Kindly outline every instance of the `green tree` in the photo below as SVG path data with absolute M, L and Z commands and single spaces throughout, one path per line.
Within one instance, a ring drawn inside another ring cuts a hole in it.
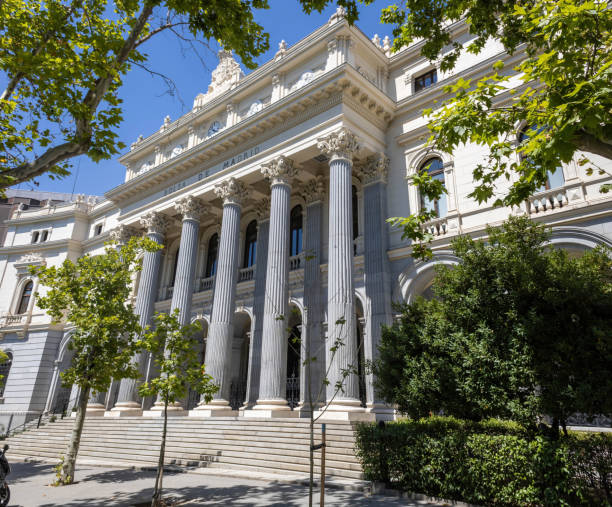
M 469 195 L 479 203 L 491 201 L 497 206 L 519 204 L 545 184 L 548 176 L 582 152 L 612 159 L 612 34 L 612 12 L 604 0 L 531 0 L 527 1 L 451 0 L 440 2 L 429 0 L 404 0 L 400 5 L 383 10 L 383 21 L 395 24 L 394 49 L 398 49 L 419 37 L 425 38 L 422 53 L 431 60 L 440 58 L 442 70 L 453 69 L 461 50 L 478 54 L 492 37 L 500 40 L 509 54 L 524 50 L 525 58 L 518 64 L 506 70 L 502 61 L 495 62 L 490 74 L 476 81 L 459 79 L 443 88 L 451 97 L 440 107 L 423 111 L 430 116 L 430 147 L 449 153 L 467 142 L 488 147 L 489 156 L 473 169 L 474 189 Z M 432 216 L 422 211 L 407 218 L 392 219 L 410 239 L 427 243 L 432 238 L 422 230 L 422 224 Z M 464 18 L 475 38 L 467 47 L 452 40 L 451 22 Z M 413 180 L 423 194 L 430 198 L 437 198 L 445 191 L 424 173 Z M 611 173 L 585 156 L 580 156 L 580 164 L 586 167 L 586 173 Z M 528 135 L 517 144 L 517 126 L 532 127 Z M 418 247 L 415 254 L 422 256 L 428 251 Z M 600 190 L 606 193 L 612 186 L 606 183 Z M 518 78 L 520 85 L 510 83 L 510 77 Z
M 211 376 L 205 373 L 205 366 L 200 363 L 197 352 L 198 342 L 194 335 L 202 328 L 199 323 L 181 326 L 178 320 L 179 310 L 177 309 L 171 314 L 160 313 L 155 316 L 153 328 L 147 331 L 139 343 L 142 348 L 150 353 L 159 371 L 159 376 L 140 385 L 139 392 L 142 397 L 154 396 L 163 403 L 163 427 L 158 466 L 154 491 L 152 501 L 152 507 L 163 505 L 162 498 L 162 487 L 167 431 L 167 413 L 169 404 L 175 403 L 186 396 L 189 388 L 197 392 L 205 397 L 206 402 L 210 402 L 214 393 L 219 389 Z
M 460 262 L 456 267 L 438 267 L 433 286 L 436 299 L 427 301 L 422 298 L 402 307 L 399 321 L 383 329 L 379 360 L 374 365 L 378 391 L 388 402 L 397 404 L 400 411 L 418 418 L 440 410 L 447 414 L 475 421 L 491 417 L 512 418 L 532 427 L 543 413 L 552 418 L 555 431 L 575 412 L 589 415 L 612 414 L 612 380 L 609 374 L 612 368 L 612 262 L 609 250 L 597 248 L 574 259 L 566 251 L 548 247 L 549 231 L 525 218 L 511 218 L 499 229 L 489 228 L 487 242 L 462 236 L 453 241 L 452 247 Z
M 255 67 L 254 59 L 269 48 L 268 34 L 254 19 L 254 9 L 269 9 L 268 0 L 196 0 L 188 2 L 177 0 L 122 1 L 100 0 L 3 0 L 0 4 L 0 74 L 7 84 L 0 97 L 0 189 L 49 173 L 53 178 L 69 175 L 70 159 L 83 154 L 96 161 L 110 158 L 125 147 L 117 139 L 117 129 L 122 120 L 122 108 L 119 92 L 124 76 L 135 66 L 146 66 L 147 56 L 142 50 L 147 41 L 163 32 L 171 32 L 182 38 L 201 41 L 216 40 L 227 49 L 234 50 L 248 69 Z M 299 0 L 305 12 L 320 11 L 332 0 Z M 339 4 L 347 6 L 349 21 L 357 17 L 356 0 L 339 0 Z
M 55 323 L 65 322 L 74 327 L 69 347 L 74 353 L 70 366 L 62 373 L 62 382 L 79 386 L 76 416 L 66 455 L 58 475 L 58 484 L 71 484 L 74 480 L 75 465 L 90 392 L 103 392 L 107 390 L 112 379 L 137 378 L 138 372 L 131 360 L 137 349 L 137 340 L 141 330 L 132 304 L 127 303 L 132 289 L 132 275 L 141 269 L 140 253 L 144 250 L 151 251 L 160 248 L 158 244 L 146 238 L 133 238 L 120 249 L 108 244 L 104 254 L 94 256 L 84 255 L 75 262 L 66 259 L 61 266 L 32 268 L 32 272 L 39 277 L 40 283 L 49 289 L 43 297 L 36 293 L 38 307 L 47 311 Z

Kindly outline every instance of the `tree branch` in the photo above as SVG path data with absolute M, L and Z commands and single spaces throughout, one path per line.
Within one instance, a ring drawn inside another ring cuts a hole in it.
M 48 149 L 40 156 L 29 162 L 25 162 L 13 168 L 0 172 L 1 186 L 6 186 L 6 182 L 11 185 L 30 180 L 52 169 L 55 165 L 73 157 L 86 153 L 89 149 L 91 144 L 91 128 L 90 117 L 94 114 L 109 88 L 114 78 L 115 73 L 127 60 L 131 51 L 135 48 L 137 41 L 153 11 L 153 5 L 146 4 L 136 21 L 128 37 L 125 41 L 117 56 L 104 77 L 98 78 L 94 87 L 89 89 L 82 102 L 87 108 L 88 113 L 80 117 L 75 117 L 76 130 L 74 140 Z
M 188 22 L 178 22 L 176 23 L 167 23 L 153 30 L 148 34 L 140 39 L 136 42 L 135 47 L 138 47 L 145 42 L 151 38 L 155 35 L 167 29 L 172 29 L 178 26 L 184 25 L 188 25 Z

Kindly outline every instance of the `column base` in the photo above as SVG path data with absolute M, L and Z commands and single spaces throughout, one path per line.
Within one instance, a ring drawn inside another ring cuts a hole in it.
M 361 405 L 359 400 L 339 400 L 330 404 L 326 410 L 319 410 L 315 411 L 314 416 L 315 418 L 320 417 L 320 420 L 325 421 L 348 421 L 371 422 L 376 421 L 376 414 L 372 412 L 367 412 Z
M 366 410 L 366 412 L 372 413 L 375 415 L 376 421 L 391 421 L 396 420 L 397 416 L 396 410 L 392 407 L 386 404 L 382 403 L 368 403 Z
M 168 405 L 167 409 L 167 413 L 168 417 L 182 416 L 186 416 L 189 412 L 183 408 L 180 402 L 175 402 Z M 154 406 L 150 410 L 144 411 L 142 415 L 148 417 L 163 417 L 164 413 L 164 406 L 163 402 L 155 402 Z
M 242 415 L 247 418 L 299 418 L 300 414 L 299 411 L 292 411 L 285 400 L 258 400 L 256 404 L 252 409 L 243 411 Z
M 231 408 L 226 400 L 218 399 L 220 400 L 213 400 L 207 404 L 198 405 L 195 409 L 189 411 L 188 414 L 191 417 L 234 417 L 238 416 L 238 410 L 234 410 Z
M 143 416 L 143 411 L 139 403 L 133 402 L 119 402 L 108 412 L 104 415 L 111 417 L 120 417 L 139 416 Z
M 86 417 L 103 417 L 105 414 L 105 408 L 103 404 L 99 403 L 95 403 L 93 404 L 88 404 L 86 408 Z

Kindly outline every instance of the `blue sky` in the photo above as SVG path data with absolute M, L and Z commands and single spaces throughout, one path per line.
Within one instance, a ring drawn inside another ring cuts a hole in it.
M 158 129 L 167 114 L 173 120 L 189 111 L 197 94 L 206 90 L 210 80 L 210 74 L 217 64 L 216 51 L 214 47 L 200 51 L 205 66 L 193 52 L 183 52 L 177 38 L 169 33 L 162 33 L 155 37 L 142 48 L 149 56 L 148 67 L 172 77 L 179 91 L 180 99 L 165 93 L 167 87 L 159 77 L 152 77 L 143 70 L 135 68 L 125 77 L 121 95 L 124 102 L 124 120 L 119 129 L 119 138 L 128 146 L 141 134 L 146 136 Z M 270 50 L 256 60 L 260 65 L 271 59 L 278 48 L 278 43 L 283 39 L 291 46 L 326 22 L 335 10 L 335 5 L 331 5 L 321 14 L 306 15 L 302 12 L 298 0 L 270 0 L 270 10 L 256 11 L 256 17 L 270 35 Z M 22 184 L 17 188 L 100 195 L 123 182 L 125 173 L 124 167 L 115 158 L 96 164 L 84 156 L 73 159 L 72 175 L 60 180 L 52 180 L 46 176 L 39 178 L 37 187 L 30 183 Z M 380 10 L 390 4 L 389 0 L 377 0 L 368 7 L 361 6 L 360 18 L 357 24 L 370 38 L 375 32 L 382 38 L 386 35 L 391 36 L 391 26 L 380 24 Z

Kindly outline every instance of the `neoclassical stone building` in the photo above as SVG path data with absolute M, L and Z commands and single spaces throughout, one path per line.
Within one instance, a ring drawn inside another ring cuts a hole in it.
M 109 237 L 122 241 L 132 235 L 145 235 L 165 246 L 162 251 L 145 254 L 142 271 L 134 282 L 133 299 L 142 324 L 150 323 L 154 313 L 179 309 L 181 322 L 201 321 L 201 358 L 222 389 L 207 406 L 191 393 L 174 411 L 200 417 L 234 414 L 263 417 L 298 416 L 309 409 L 309 392 L 317 392 L 326 373 L 331 383 L 323 397 L 332 403 L 328 416 L 343 419 L 392 418 L 392 410 L 378 399 L 363 364 L 376 356 L 381 325 L 393 321 L 393 301 L 410 301 L 415 295 L 428 293 L 436 263 L 455 263 L 448 242 L 458 234 L 483 235 L 486 224 L 500 224 L 511 212 L 524 214 L 553 227 L 553 243 L 578 253 L 601 244 L 612 245 L 612 197 L 598 191 L 606 176 L 589 175 L 573 161 L 552 174 L 546 187 L 517 210 L 481 205 L 467 197 L 472 188 L 472 168 L 487 155 L 480 146 L 466 146 L 452 154 L 434 152 L 424 146 L 427 129 L 421 111 L 444 98 L 443 85 L 459 77 L 470 79 L 484 75 L 499 58 L 510 68 L 521 55 L 508 55 L 492 41 L 479 56 L 464 54 L 451 74 L 442 72 L 420 55 L 421 42 L 391 55 L 389 40 L 371 39 L 347 23 L 340 10 L 323 26 L 290 48 L 282 42 L 274 58 L 246 76 L 230 53 L 221 51 L 207 92 L 196 96 L 192 110 L 174 122 L 167 117 L 157 132 L 137 140 L 120 160 L 127 170 L 124 183 L 106 192 L 103 202 L 83 200 L 12 213 L 4 246 L 0 251 L 0 347 L 12 356 L 3 368 L 6 378 L 1 394 L 0 423 L 16 422 L 70 402 L 76 394 L 61 384 L 60 374 L 70 361 L 70 324 L 55 325 L 37 308 L 33 293 L 42 289 L 27 270 L 32 264 L 56 265 L 84 254 L 98 254 Z M 436 209 L 438 217 L 426 226 L 434 235 L 434 258 L 426 263 L 413 260 L 410 243 L 385 222 L 387 217 L 406 216 L 424 206 Z M 107 393 L 92 395 L 90 412 L 110 416 L 157 413 L 153 400 L 140 400 L 134 381 L 115 381 Z M 425 167 L 445 184 L 447 196 L 429 203 L 409 183 L 410 176 Z M 135 358 L 144 377 L 155 374 L 145 354 Z M 471 39 L 464 24 L 452 25 L 454 36 L 465 43 Z M 334 385 L 351 366 L 342 392 L 334 393 Z M 305 357 L 316 357 L 308 369 L 303 366 Z M 610 168 L 610 160 L 597 159 L 599 165 Z

